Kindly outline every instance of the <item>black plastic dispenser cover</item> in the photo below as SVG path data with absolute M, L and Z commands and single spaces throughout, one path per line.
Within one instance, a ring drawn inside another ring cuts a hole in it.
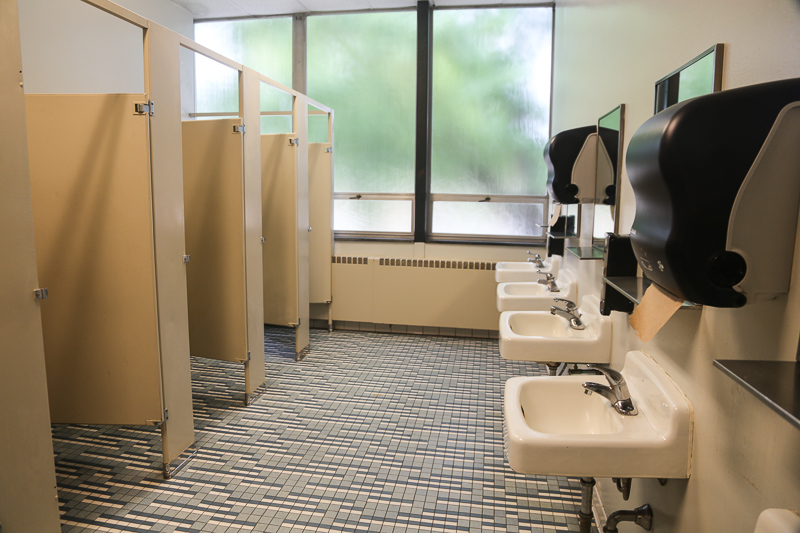
M 572 182 L 572 174 L 574 165 L 588 136 L 597 132 L 596 126 L 588 126 L 562 131 L 551 138 L 544 148 L 544 157 L 548 172 L 547 186 L 550 197 L 561 204 L 572 204 L 579 203 L 579 187 Z
M 791 79 L 733 89 L 698 97 L 672 106 L 652 117 L 641 126 L 631 139 L 627 153 L 627 171 L 635 193 L 636 213 L 631 234 L 633 251 L 646 276 L 679 297 L 700 304 L 721 307 L 741 307 L 747 302 L 746 296 L 732 288 L 746 276 L 747 264 L 743 257 L 726 249 L 729 218 L 738 192 L 778 115 L 785 106 L 800 99 L 800 79 Z

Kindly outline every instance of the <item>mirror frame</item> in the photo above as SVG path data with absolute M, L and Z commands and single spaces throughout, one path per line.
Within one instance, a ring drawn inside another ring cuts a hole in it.
M 654 115 L 665 109 L 679 102 L 678 97 L 678 91 L 680 83 L 680 73 L 706 57 L 712 54 L 714 55 L 714 70 L 712 82 L 712 92 L 719 92 L 722 88 L 722 81 L 724 50 L 724 43 L 717 43 L 677 69 L 655 82 Z

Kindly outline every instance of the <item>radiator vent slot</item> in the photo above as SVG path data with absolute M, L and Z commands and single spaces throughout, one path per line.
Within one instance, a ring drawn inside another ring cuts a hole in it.
M 423 259 L 379 258 L 379 266 L 397 267 L 436 268 L 440 268 L 464 270 L 494 270 L 496 263 L 492 262 L 471 261 L 463 260 L 424 259 Z
M 332 256 L 332 263 L 339 264 L 353 264 L 364 265 L 368 264 L 368 257 L 342 256 Z
M 333 256 L 331 261 L 335 264 L 351 264 L 366 265 L 369 260 L 377 261 L 380 266 L 395 267 L 430 268 L 440 268 L 464 270 L 495 270 L 496 262 L 488 262 L 461 260 L 427 259 L 380 258 L 374 258 L 350 256 Z

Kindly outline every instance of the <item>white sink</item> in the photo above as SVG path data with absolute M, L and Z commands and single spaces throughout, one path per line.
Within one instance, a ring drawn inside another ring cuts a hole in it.
M 512 470 L 527 474 L 590 477 L 687 478 L 690 474 L 693 431 L 693 410 L 687 398 L 653 359 L 639 351 L 628 353 L 622 372 L 638 414 L 632 417 L 618 414 L 607 399 L 598 394 L 586 395 L 581 383 L 588 381 L 607 384 L 606 378 L 600 375 L 546 376 L 512 378 L 506 382 L 504 397 L 504 433 L 506 453 Z
M 576 276 L 570 272 L 562 269 L 556 277 L 556 284 L 559 289 L 558 293 L 547 290 L 547 285 L 536 282 L 502 282 L 497 285 L 497 303 L 498 311 L 548 311 L 554 303 L 553 298 L 563 298 L 578 302 L 578 290 Z
M 502 357 L 511 360 L 521 360 L 548 363 L 568 362 L 573 363 L 610 363 L 611 351 L 612 327 L 611 318 L 600 314 L 598 297 L 593 295 L 583 296 L 579 310 L 585 329 L 581 330 L 573 329 L 564 317 L 552 315 L 549 311 L 507 311 L 501 313 L 499 327 L 499 350 Z M 559 306 L 563 307 L 563 303 L 555 303 Z
M 495 278 L 497 283 L 508 282 L 524 282 L 535 281 L 543 276 L 536 271 L 549 272 L 555 276 L 559 273 L 562 256 L 555 255 L 543 260 L 544 267 L 536 267 L 532 262 L 498 262 L 495 267 Z

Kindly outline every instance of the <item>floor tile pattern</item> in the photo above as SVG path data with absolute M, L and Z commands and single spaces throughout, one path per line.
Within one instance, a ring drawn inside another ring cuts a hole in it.
M 242 405 L 243 374 L 240 365 L 198 358 L 191 362 L 198 456 L 173 479 L 164 481 L 160 473 L 160 437 L 157 428 L 105 426 L 53 426 L 53 432 L 63 531 L 251 532 L 324 532 L 577 531 L 580 490 L 576 478 L 526 476 L 514 473 L 504 459 L 502 429 L 502 387 L 510 376 L 543 374 L 545 369 L 537 364 L 505 361 L 498 356 L 497 340 L 312 330 L 312 348 L 303 362 L 294 362 L 292 330 L 266 328 L 266 385 L 263 395 L 250 406 Z

